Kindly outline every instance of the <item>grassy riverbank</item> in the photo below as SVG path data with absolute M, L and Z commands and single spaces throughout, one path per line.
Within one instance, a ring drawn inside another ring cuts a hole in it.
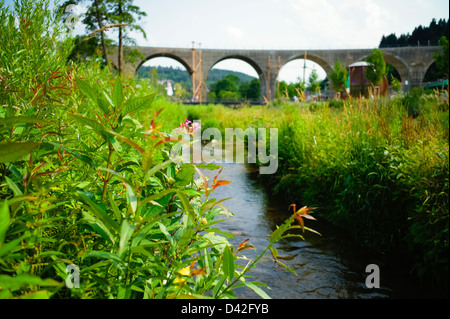
M 59 15 L 49 9 L 48 2 L 28 1 L 23 0 L 9 8 L 0 2 L 0 136 L 0 298 L 111 299 L 235 298 L 234 288 L 247 287 L 265 298 L 269 295 L 260 287 L 266 284 L 249 281 L 247 274 L 299 217 L 294 214 L 270 236 L 270 244 L 252 260 L 246 259 L 246 266 L 242 267 L 240 252 L 254 247 L 246 241 L 235 247 L 227 241 L 234 236 L 221 230 L 219 215 L 230 215 L 223 202 L 215 200 L 213 190 L 230 182 L 221 179 L 219 166 L 175 161 L 170 151 L 175 143 L 168 134 L 177 127 L 188 135 L 192 126 L 185 122 L 187 111 L 181 106 L 157 97 L 149 83 L 119 77 L 107 66 L 102 65 L 100 56 L 84 61 L 75 62 L 67 60 L 74 46 L 74 38 L 68 35 Z M 214 178 L 208 181 L 201 170 L 212 170 Z M 297 215 L 305 214 L 308 210 L 298 210 Z
M 214 105 L 185 107 L 189 118 L 202 120 L 202 128 L 215 127 L 222 129 L 229 127 L 277 127 L 279 137 L 279 167 L 276 174 L 260 176 L 271 193 L 298 205 L 319 206 L 317 214 L 349 232 L 355 240 L 363 246 L 380 253 L 395 253 L 405 258 L 411 266 L 407 271 L 412 271 L 422 278 L 431 279 L 436 286 L 448 289 L 448 235 L 449 113 L 448 101 L 439 94 L 433 92 L 426 94 L 420 90 L 416 90 L 398 98 L 371 100 L 353 99 L 345 102 L 333 101 L 326 103 L 248 107 L 236 110 Z
M 74 39 L 67 33 L 60 16 L 48 8 L 48 3 L 23 0 L 10 9 L 0 3 L 0 48 L 0 225 L 0 298 L 97 298 L 101 299 L 200 298 L 234 298 L 234 289 L 245 286 L 265 298 L 264 283 L 251 282 L 247 272 L 270 250 L 275 258 L 277 254 L 272 245 L 288 230 L 299 231 L 296 224 L 309 209 L 300 209 L 270 235 L 270 245 L 242 267 L 240 251 L 253 248 L 247 240 L 235 247 L 227 241 L 234 236 L 220 229 L 219 215 L 230 215 L 223 203 L 214 199 L 213 190 L 230 182 L 221 179 L 219 166 L 174 161 L 170 156 L 173 144 L 168 133 L 177 127 L 187 133 L 192 127 L 184 119 L 202 120 L 202 128 L 279 128 L 279 168 L 276 174 L 261 176 L 273 194 L 281 196 L 298 206 L 320 206 L 318 213 L 337 225 L 346 229 L 363 245 L 380 252 L 400 252 L 412 261 L 411 269 L 424 277 L 431 277 L 437 285 L 448 282 L 448 166 L 449 106 L 438 94 L 423 95 L 416 93 L 392 100 L 335 102 L 318 104 L 263 106 L 235 110 L 219 106 L 183 106 L 157 97 L 148 83 L 119 77 L 109 68 L 102 65 L 100 56 L 85 61 L 71 62 L 68 58 L 74 46 Z M 213 170 L 216 177 L 209 181 L 200 170 Z

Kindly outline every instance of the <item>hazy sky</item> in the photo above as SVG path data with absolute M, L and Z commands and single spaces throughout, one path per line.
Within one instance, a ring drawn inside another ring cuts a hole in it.
M 132 34 L 139 45 L 148 46 L 192 47 L 192 42 L 201 43 L 202 48 L 255 49 L 297 49 L 301 50 L 318 49 L 377 48 L 383 35 L 410 33 L 419 25 L 428 26 L 433 18 L 437 20 L 449 18 L 449 0 L 219 0 L 137 0 L 133 2 L 148 14 L 140 22 L 147 34 L 147 40 L 139 34 Z M 281 77 L 288 81 L 295 81 L 298 75 L 302 73 L 303 61 L 297 60 L 288 64 L 281 69 Z M 241 71 L 255 75 L 255 71 L 246 64 L 243 68 L 232 61 L 224 61 L 217 67 L 236 66 Z M 307 75 L 315 64 L 309 61 Z M 319 74 L 324 74 L 319 66 Z
M 154 1 L 134 0 L 149 15 L 143 19 L 143 26 L 147 33 L 148 40 L 139 40 L 143 44 L 162 46 L 191 46 L 192 41 L 201 42 L 204 48 L 267 48 L 286 49 L 369 48 L 378 47 L 382 35 L 410 33 L 419 25 L 429 25 L 432 19 L 449 18 L 449 0 L 219 0 L 174 0 Z

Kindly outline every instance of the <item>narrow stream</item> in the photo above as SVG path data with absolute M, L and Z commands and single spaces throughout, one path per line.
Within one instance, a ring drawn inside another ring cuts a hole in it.
M 282 239 L 276 245 L 281 261 L 295 270 L 297 276 L 269 259 L 259 262 L 251 273 L 251 281 L 265 282 L 271 289 L 263 288 L 271 298 L 280 299 L 324 299 L 330 299 L 415 298 L 426 298 L 431 296 L 409 278 L 407 269 L 396 269 L 382 261 L 369 256 L 361 247 L 357 246 L 336 229 L 321 221 L 306 220 L 304 225 L 320 232 L 322 236 L 313 233 L 305 232 L 305 241 L 297 238 Z M 236 246 L 248 237 L 259 253 L 267 246 L 269 235 L 291 215 L 288 209 L 289 204 L 272 202 L 257 179 L 258 169 L 244 164 L 232 163 L 230 164 L 221 164 L 224 168 L 221 175 L 221 179 L 232 180 L 231 184 L 218 187 L 214 192 L 214 197 L 218 199 L 233 197 L 223 203 L 235 216 L 219 224 L 221 229 L 234 234 L 235 238 L 229 241 Z M 368 264 L 378 264 L 380 271 L 380 288 L 367 288 L 365 282 L 368 275 L 365 271 Z M 239 288 L 236 292 L 238 299 L 261 298 L 251 290 Z M 254 250 L 245 250 L 247 257 L 254 257 Z M 210 175 L 215 175 L 218 171 L 213 171 Z

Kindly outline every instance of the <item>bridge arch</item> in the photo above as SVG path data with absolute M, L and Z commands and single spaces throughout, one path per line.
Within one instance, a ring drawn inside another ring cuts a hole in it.
M 214 60 L 214 62 L 209 65 L 205 65 L 205 71 L 203 76 L 205 83 L 209 73 L 217 64 L 226 60 L 234 59 L 242 61 L 248 64 L 254 69 L 257 74 L 259 78 L 261 89 L 261 93 L 262 97 L 265 93 L 268 85 L 267 82 L 267 78 L 262 68 L 256 61 L 251 58 L 247 56 L 236 54 L 232 54 L 230 55 L 226 55 Z
M 425 83 L 425 82 L 434 81 L 438 81 L 439 79 L 440 78 L 426 79 L 429 72 L 434 72 L 439 74 L 440 72 L 437 67 L 435 62 L 434 60 L 424 64 L 424 72 L 422 81 Z
M 327 77 L 328 77 L 330 72 L 331 72 L 332 68 L 328 61 L 317 55 L 313 54 L 308 54 L 307 52 L 306 59 L 307 60 L 317 63 L 325 72 Z M 303 59 L 305 58 L 304 53 L 300 54 L 299 54 L 291 56 L 287 59 L 281 67 L 280 70 L 288 63 L 295 60 L 299 59 Z M 277 79 L 279 75 L 280 74 L 277 74 Z
M 160 52 L 162 53 L 158 53 L 150 55 L 146 57 L 139 63 L 135 69 L 135 73 L 137 73 L 138 69 L 144 64 L 151 59 L 161 57 L 170 58 L 182 64 L 186 69 L 188 73 L 192 76 L 193 71 L 189 63 L 188 63 L 182 58 L 176 55 L 168 53 L 164 53 Z
M 400 80 L 403 81 L 407 80 L 409 76 L 409 69 L 407 65 L 401 58 L 388 54 L 385 53 L 384 57 L 386 62 L 390 64 L 396 69 L 400 76 Z
M 230 58 L 237 58 L 249 63 L 257 72 L 260 78 L 262 95 L 270 100 L 276 87 L 277 66 L 279 58 L 282 65 L 293 59 L 302 58 L 304 51 L 292 50 L 246 50 L 214 49 L 202 49 L 202 76 L 204 77 L 215 64 L 222 60 Z M 442 51 L 441 47 L 433 46 L 426 47 L 383 48 L 386 59 L 398 72 L 404 83 L 407 79 L 409 83 L 406 90 L 423 85 L 423 79 L 426 72 L 433 62 L 433 56 L 437 49 Z M 142 61 L 127 62 L 124 66 L 125 73 L 132 75 L 144 62 L 153 57 L 170 57 L 181 63 L 192 76 L 194 67 L 192 59 L 193 53 L 192 49 L 181 48 L 142 47 L 136 46 L 129 48 L 139 50 L 146 58 Z M 307 59 L 315 62 L 321 66 L 327 74 L 331 71 L 331 67 L 339 57 L 341 63 L 347 66 L 370 55 L 371 49 L 362 49 L 336 50 L 330 49 L 328 50 L 309 50 Z M 118 59 L 117 48 L 113 47 L 109 58 L 115 66 Z

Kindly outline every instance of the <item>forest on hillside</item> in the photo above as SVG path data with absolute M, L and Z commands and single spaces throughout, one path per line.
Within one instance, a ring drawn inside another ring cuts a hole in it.
M 155 68 L 158 75 L 158 79 L 163 80 L 169 79 L 177 83 L 185 83 L 188 87 L 192 87 L 192 81 L 190 76 L 188 72 L 184 69 L 179 68 L 170 66 L 168 67 L 159 66 L 153 67 L 144 65 L 138 69 L 137 74 L 138 78 L 151 78 L 151 70 Z M 247 74 L 240 72 L 230 70 L 218 69 L 213 69 L 208 73 L 207 82 L 208 86 L 224 78 L 230 74 L 236 75 L 239 79 L 241 83 L 247 82 L 251 82 L 255 78 Z
M 449 40 L 449 20 L 441 19 L 437 20 L 433 18 L 429 26 L 424 26 L 420 25 L 413 30 L 412 33 L 402 34 L 398 37 L 394 32 L 386 36 L 383 35 L 378 48 L 402 47 L 411 46 L 440 46 L 439 40 L 443 37 Z M 425 73 L 424 82 L 434 82 L 446 77 L 436 65 L 437 64 L 432 64 L 428 71 Z
M 218 69 L 212 69 L 208 74 L 206 84 L 210 93 L 208 97 L 214 100 L 218 99 L 222 100 L 252 99 L 259 99 L 260 91 L 259 79 L 244 73 L 230 70 Z M 158 66 L 154 67 L 150 66 L 141 66 L 137 72 L 138 79 L 149 79 L 154 86 L 157 86 L 157 81 L 170 80 L 175 83 L 175 96 L 184 98 L 187 97 L 192 90 L 192 80 L 188 72 L 184 69 L 170 66 L 168 67 Z
M 420 25 L 413 30 L 411 34 L 401 34 L 398 38 L 395 32 L 387 36 L 383 35 L 378 48 L 398 47 L 411 46 L 438 46 L 438 43 L 441 37 L 444 36 L 448 39 L 449 37 L 449 20 L 441 19 L 437 22 L 436 19 L 433 19 L 428 27 Z

